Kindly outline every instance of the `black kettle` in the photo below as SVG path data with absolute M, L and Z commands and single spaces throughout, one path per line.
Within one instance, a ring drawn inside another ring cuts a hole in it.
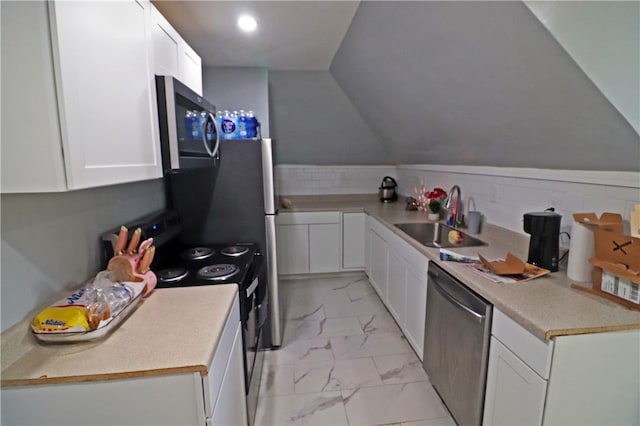
M 396 191 L 397 184 L 394 178 L 389 176 L 383 178 L 380 188 L 379 186 L 379 195 L 380 201 L 387 203 L 396 201 L 398 197 Z

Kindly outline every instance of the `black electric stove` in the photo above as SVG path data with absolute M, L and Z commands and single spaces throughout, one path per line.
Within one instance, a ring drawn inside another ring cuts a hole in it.
M 209 285 L 236 283 L 245 291 L 251 284 L 256 274 L 256 268 L 261 265 L 260 253 L 258 245 L 254 243 L 224 243 L 212 245 L 191 247 L 178 246 L 173 248 L 170 253 L 161 253 L 157 260 L 152 263 L 151 268 L 157 276 L 157 288 Z
M 263 258 L 258 244 L 251 242 L 237 242 L 221 243 L 193 246 L 186 246 L 180 243 L 182 228 L 178 215 L 172 209 L 152 214 L 125 225 L 128 229 L 130 238 L 136 228 L 141 228 L 141 242 L 149 238 L 154 238 L 155 255 L 150 267 L 157 277 L 156 289 L 209 285 L 230 284 L 238 284 L 241 322 L 243 339 L 248 416 L 252 424 L 257 403 L 258 389 L 263 366 L 262 334 L 268 311 L 268 299 L 266 283 L 260 281 Z M 120 227 L 102 235 L 104 266 L 114 254 L 114 249 Z

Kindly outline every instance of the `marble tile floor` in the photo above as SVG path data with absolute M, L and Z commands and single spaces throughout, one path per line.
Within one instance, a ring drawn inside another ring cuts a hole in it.
M 363 273 L 350 273 L 338 275 L 281 280 L 281 302 L 284 320 L 284 336 L 282 348 L 266 352 L 255 426 L 282 425 L 357 425 L 456 426 L 454 422 L 430 383 L 420 361 Z

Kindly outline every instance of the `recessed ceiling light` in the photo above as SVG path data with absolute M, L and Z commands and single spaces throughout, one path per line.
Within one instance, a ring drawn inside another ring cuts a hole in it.
M 256 21 L 252 16 L 248 15 L 242 15 L 238 18 L 237 23 L 238 25 L 241 30 L 247 32 L 251 32 L 255 30 L 257 26 L 257 22 Z

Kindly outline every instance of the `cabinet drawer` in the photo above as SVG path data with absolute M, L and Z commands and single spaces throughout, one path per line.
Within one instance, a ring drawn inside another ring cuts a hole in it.
M 553 342 L 547 342 L 541 341 L 498 309 L 494 308 L 493 315 L 492 330 L 492 334 L 498 339 L 521 359 L 538 374 L 545 379 L 549 378 L 553 347 Z
M 306 224 L 340 223 L 340 212 L 303 212 L 299 213 L 280 213 L 278 216 L 278 224 L 281 225 Z
M 210 417 L 215 406 L 227 366 L 228 362 L 230 358 L 237 329 L 240 325 L 240 317 L 239 310 L 238 295 L 236 295 L 231 312 L 229 316 L 221 337 L 216 348 L 212 364 L 210 365 L 208 373 L 204 380 L 204 401 L 206 417 Z

